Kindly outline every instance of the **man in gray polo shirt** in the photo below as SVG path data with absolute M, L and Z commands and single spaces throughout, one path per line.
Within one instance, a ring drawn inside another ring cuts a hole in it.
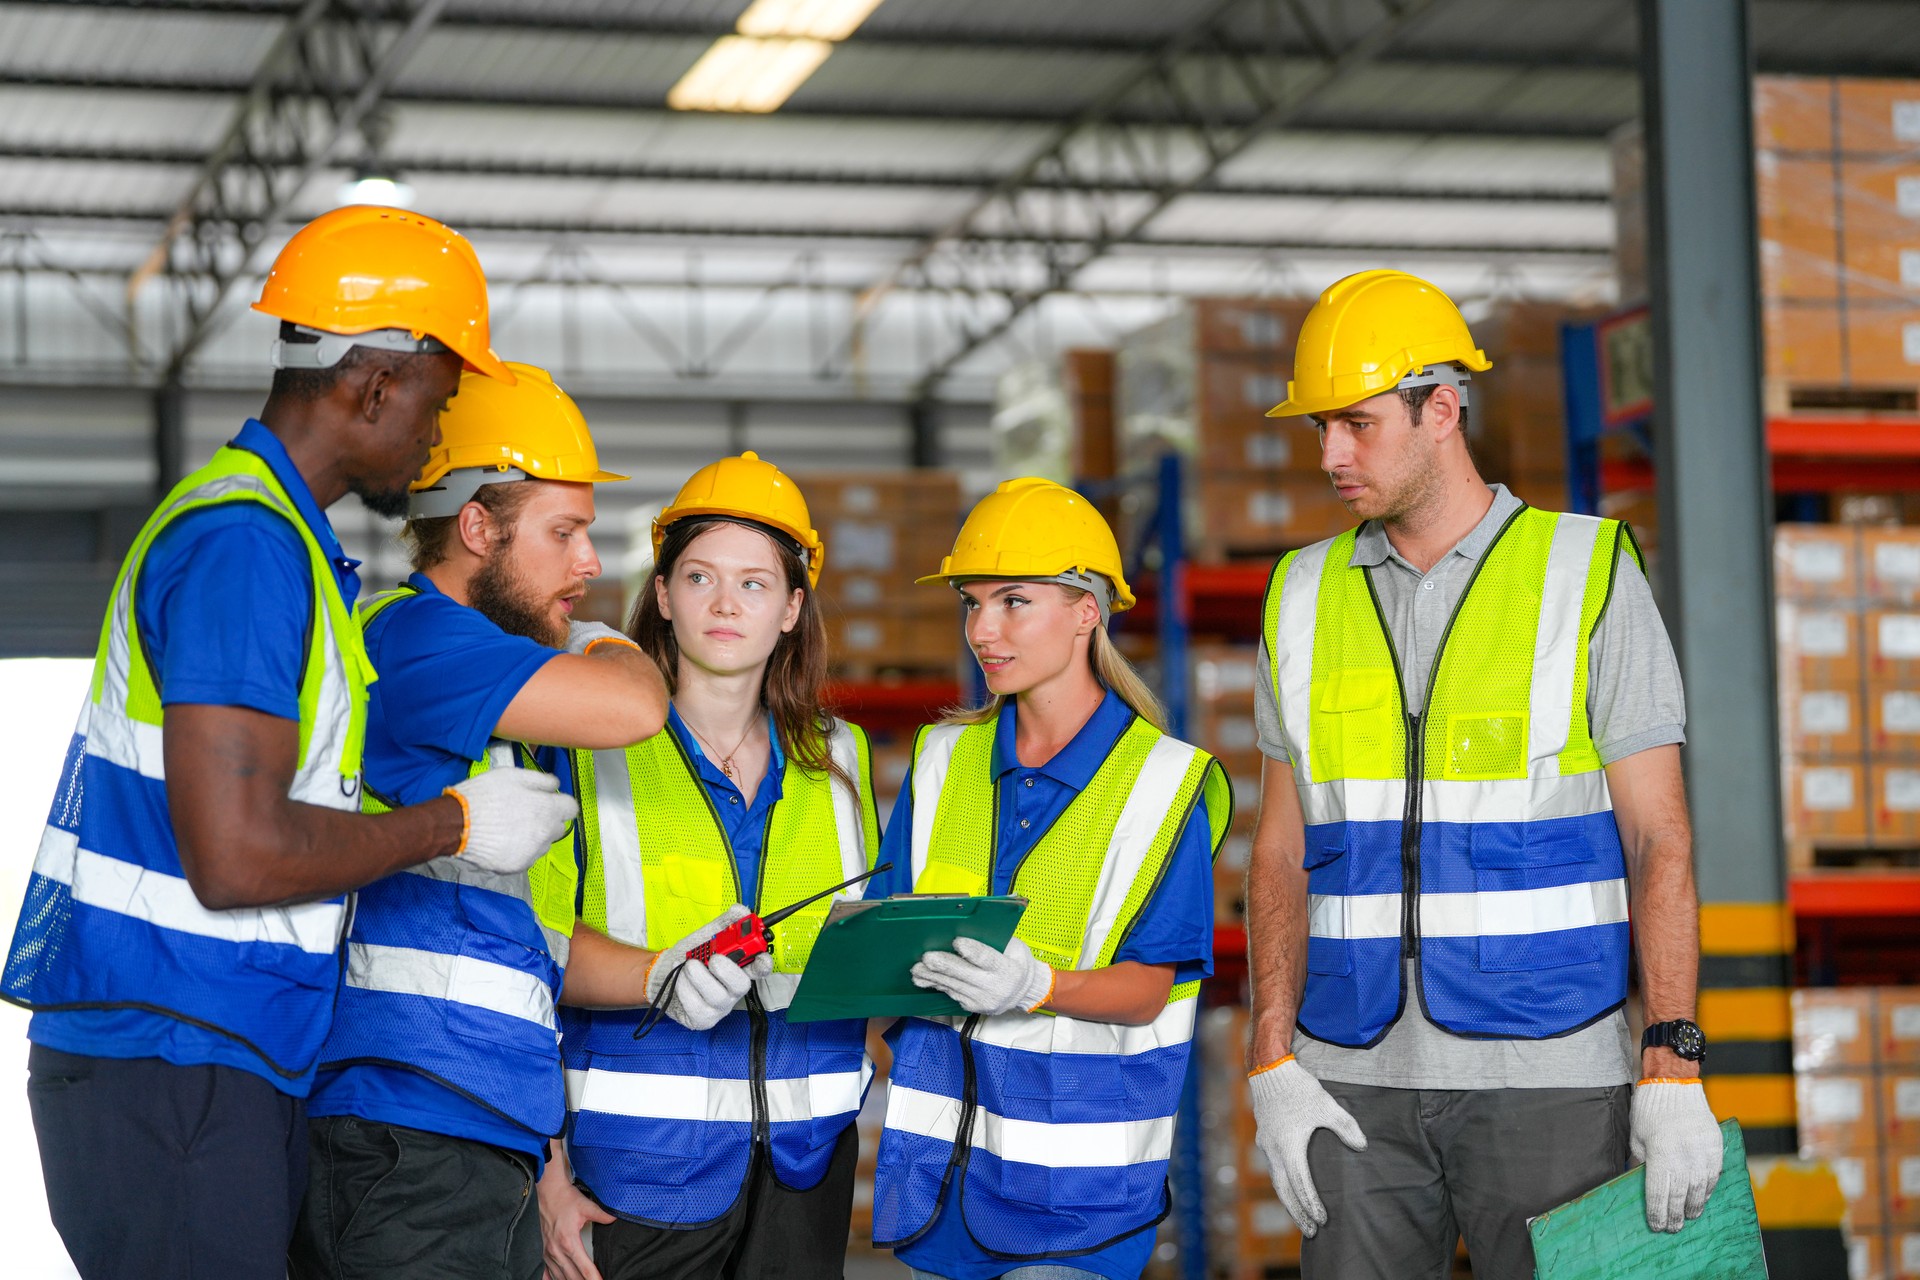
M 1444 1277 L 1457 1236 L 1464 1233 L 1477 1275 L 1531 1277 L 1534 1265 L 1524 1220 L 1647 1160 L 1649 1228 L 1674 1232 L 1703 1209 L 1720 1169 L 1720 1139 L 1698 1078 L 1704 1040 L 1693 1022 L 1698 918 L 1678 751 L 1685 719 L 1679 673 L 1631 539 L 1616 523 L 1535 511 L 1479 476 L 1463 439 L 1467 375 L 1490 367 L 1449 300 L 1430 284 L 1397 272 L 1364 272 L 1329 287 L 1303 325 L 1289 397 L 1274 415 L 1310 414 L 1322 431 L 1323 465 L 1361 529 L 1283 559 L 1269 588 L 1256 716 L 1266 762 L 1247 890 L 1254 999 L 1248 1062 L 1260 1141 L 1280 1196 L 1305 1234 L 1306 1277 Z M 1637 1062 L 1623 1011 L 1630 906 L 1650 1030 Z

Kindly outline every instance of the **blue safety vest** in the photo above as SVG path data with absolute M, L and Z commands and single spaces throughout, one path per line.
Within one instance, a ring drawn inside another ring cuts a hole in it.
M 736 1010 L 702 1033 L 665 1018 L 637 1040 L 638 1010 L 563 1010 L 563 1041 L 569 1104 L 568 1153 L 575 1174 L 603 1205 L 624 1217 L 652 1225 L 689 1228 L 721 1218 L 742 1194 L 754 1149 L 764 1143 L 776 1178 L 792 1189 L 812 1188 L 825 1176 L 837 1142 L 860 1110 L 874 1067 L 866 1052 L 864 1018 L 790 1024 L 784 1016 L 828 903 L 775 927 L 775 973 L 755 984 Z M 659 950 L 739 901 L 772 911 L 872 868 L 879 839 L 864 732 L 835 720 L 828 731 L 831 755 L 857 786 L 802 768 L 789 752 L 780 797 L 769 816 L 757 887 L 741 887 L 730 846 L 691 761 L 671 731 L 621 751 L 576 752 L 574 757 L 588 853 L 584 919 L 619 941 Z M 855 886 L 837 896 L 857 899 L 865 886 Z
M 1403 962 L 1415 958 L 1423 1010 L 1435 1024 L 1463 1036 L 1534 1039 L 1569 1033 L 1613 1012 L 1625 999 L 1629 938 L 1626 869 L 1604 771 L 1585 715 L 1589 640 L 1607 601 L 1621 547 L 1633 545 L 1619 522 L 1521 508 L 1481 557 L 1436 655 L 1425 704 L 1408 708 L 1400 691 L 1399 669 L 1364 566 L 1353 564 L 1354 531 L 1289 555 L 1276 567 L 1265 606 L 1273 685 L 1305 821 L 1305 866 L 1309 873 L 1307 976 L 1297 1026 L 1314 1039 L 1367 1048 L 1382 1039 L 1404 1009 Z
M 175 488 L 143 527 L 119 574 L 99 640 L 92 682 L 71 741 L 12 944 L 0 995 L 41 1012 L 126 1011 L 132 1016 L 107 1037 L 131 1056 L 160 1055 L 176 1062 L 229 1064 L 264 1076 L 285 1092 L 303 1096 L 330 1019 L 340 976 L 340 944 L 347 911 L 345 896 L 293 906 L 211 910 L 202 905 L 184 876 L 170 816 L 163 753 L 164 711 L 138 635 L 135 607 L 140 566 L 160 531 L 187 512 L 230 502 L 258 502 L 291 522 L 309 551 L 313 619 L 301 684 L 298 766 L 287 796 L 294 801 L 342 810 L 358 808 L 367 687 L 375 677 L 326 553 L 267 462 L 252 452 L 227 446 Z
M 333 1027 L 321 1054 L 321 1072 L 349 1071 L 364 1064 L 416 1071 L 543 1139 L 560 1134 L 565 1112 L 556 1009 L 575 915 L 576 855 L 571 828 L 530 871 L 505 876 L 474 868 L 458 856 L 434 859 L 368 885 L 360 891 L 347 944 L 346 968 Z M 384 609 L 420 594 L 403 586 L 368 600 L 358 613 L 363 632 Z M 387 809 L 378 778 L 368 779 L 366 808 L 372 813 Z M 523 747 L 515 753 L 522 767 L 538 767 Z M 469 776 L 488 770 L 490 761 L 474 761 Z M 413 1127 L 437 1128 L 422 1120 Z
M 1166 1171 L 1194 1024 L 1199 982 L 1176 985 L 1164 1010 L 1147 1026 L 1126 1026 L 1042 1013 L 901 1019 L 887 1035 L 893 1051 L 884 1129 L 876 1164 L 873 1237 L 880 1248 L 906 1245 L 928 1230 L 950 1178 L 963 1178 L 960 1200 L 967 1230 L 984 1250 L 1013 1261 L 1091 1253 L 1155 1224 L 1167 1212 Z M 1021 864 L 1012 888 L 1032 901 L 1017 931 L 1039 958 L 1059 969 L 1091 969 L 1109 965 L 1163 874 L 1194 809 L 1204 795 L 1216 854 L 1232 812 L 1225 773 L 1209 755 L 1135 718 L 1089 783 Z M 993 863 L 993 723 L 923 729 L 913 763 L 912 871 L 916 892 L 987 892 Z

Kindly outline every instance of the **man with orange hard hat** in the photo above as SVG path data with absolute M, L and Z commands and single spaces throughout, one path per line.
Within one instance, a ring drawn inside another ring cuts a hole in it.
M 351 892 L 390 873 L 436 858 L 499 875 L 518 874 L 548 851 L 578 811 L 546 772 L 493 769 L 391 813 L 363 814 L 361 765 L 369 687 L 377 678 L 350 612 L 360 583 L 323 512 L 350 491 L 377 512 L 400 512 L 464 367 L 510 383 L 514 376 L 490 350 L 486 280 L 470 244 L 438 221 L 402 210 L 351 206 L 323 215 L 296 233 L 275 262 L 255 309 L 281 320 L 272 388 L 261 413 L 166 497 L 138 536 L 114 588 L 94 668 L 13 940 L 0 995 L 32 1009 L 29 1092 L 53 1220 L 83 1277 L 280 1277 L 306 1177 L 308 1091 L 334 1013 Z
M 1705 1039 L 1694 1022 L 1698 916 L 1679 752 L 1685 717 L 1679 674 L 1630 533 L 1621 522 L 1539 510 L 1480 478 L 1465 439 L 1469 382 L 1492 366 L 1450 299 L 1428 282 L 1397 271 L 1366 271 L 1330 285 L 1303 322 L 1288 397 L 1272 416 L 1306 415 L 1321 432 L 1321 466 L 1361 527 L 1284 557 L 1266 592 L 1256 721 L 1265 770 L 1247 885 L 1253 1008 L 1248 1062 L 1257 1133 L 1279 1196 L 1304 1233 L 1303 1275 L 1355 1280 L 1445 1276 L 1463 1234 L 1476 1276 L 1533 1276 L 1527 1221 L 1645 1160 L 1647 1227 L 1673 1233 L 1701 1212 L 1721 1170 L 1722 1143 L 1699 1077 Z M 1630 950 L 1637 950 L 1648 1028 L 1636 1054 L 1624 1015 Z

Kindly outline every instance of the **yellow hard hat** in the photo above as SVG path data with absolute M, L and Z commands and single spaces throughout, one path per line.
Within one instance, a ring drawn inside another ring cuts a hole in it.
M 298 230 L 275 259 L 254 309 L 322 335 L 365 336 L 361 342 L 282 343 L 276 351 L 276 365 L 285 368 L 329 368 L 353 345 L 400 350 L 449 350 L 461 356 L 467 369 L 511 383 L 514 375 L 490 348 L 487 282 L 471 242 L 434 218 L 397 208 L 357 205 L 334 209 Z
M 1132 607 L 1136 601 L 1124 577 L 1118 544 L 1105 518 L 1091 502 L 1070 488 L 1040 477 L 1007 480 L 971 510 L 939 572 L 916 579 L 919 585 L 987 577 L 1044 580 L 1099 574 L 1111 583 L 1114 595 L 1111 608 L 1118 612 Z
M 805 498 L 791 478 L 750 450 L 736 457 L 723 458 L 696 471 L 651 527 L 656 563 L 669 526 L 683 519 L 695 517 L 726 517 L 769 528 L 795 542 L 808 571 L 809 587 L 817 586 L 824 560 L 824 543 L 812 525 Z
M 1400 386 L 1443 382 L 1459 385 L 1452 377 L 1430 376 L 1425 383 L 1406 381 L 1432 366 L 1457 364 L 1475 372 L 1489 370 L 1492 361 L 1475 345 L 1462 315 L 1445 293 L 1427 281 L 1400 271 L 1370 270 L 1345 277 L 1324 291 L 1301 325 L 1287 399 L 1269 411 L 1267 417 L 1319 414 L 1347 407 Z
M 585 483 L 625 480 L 627 476 L 602 470 L 586 420 L 572 399 L 556 385 L 548 371 L 528 364 L 509 361 L 505 367 L 518 378 L 511 384 L 470 372 L 462 375 L 458 392 L 439 419 L 440 437 L 418 479 L 410 486 L 409 519 L 423 519 L 454 515 L 482 485 L 532 479 Z

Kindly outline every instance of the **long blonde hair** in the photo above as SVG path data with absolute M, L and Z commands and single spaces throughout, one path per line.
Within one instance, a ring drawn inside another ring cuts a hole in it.
M 1113 692 L 1141 718 L 1163 733 L 1167 732 L 1167 714 L 1159 699 L 1109 637 L 1105 626 L 1099 626 L 1091 634 L 1089 661 L 1096 680 L 1103 688 Z M 973 725 L 988 722 L 999 714 L 1005 702 L 1005 695 L 990 695 L 986 703 L 978 707 L 953 707 L 943 713 L 939 723 L 945 725 Z M 1056 584 L 1071 602 L 1091 593 L 1063 584 Z

